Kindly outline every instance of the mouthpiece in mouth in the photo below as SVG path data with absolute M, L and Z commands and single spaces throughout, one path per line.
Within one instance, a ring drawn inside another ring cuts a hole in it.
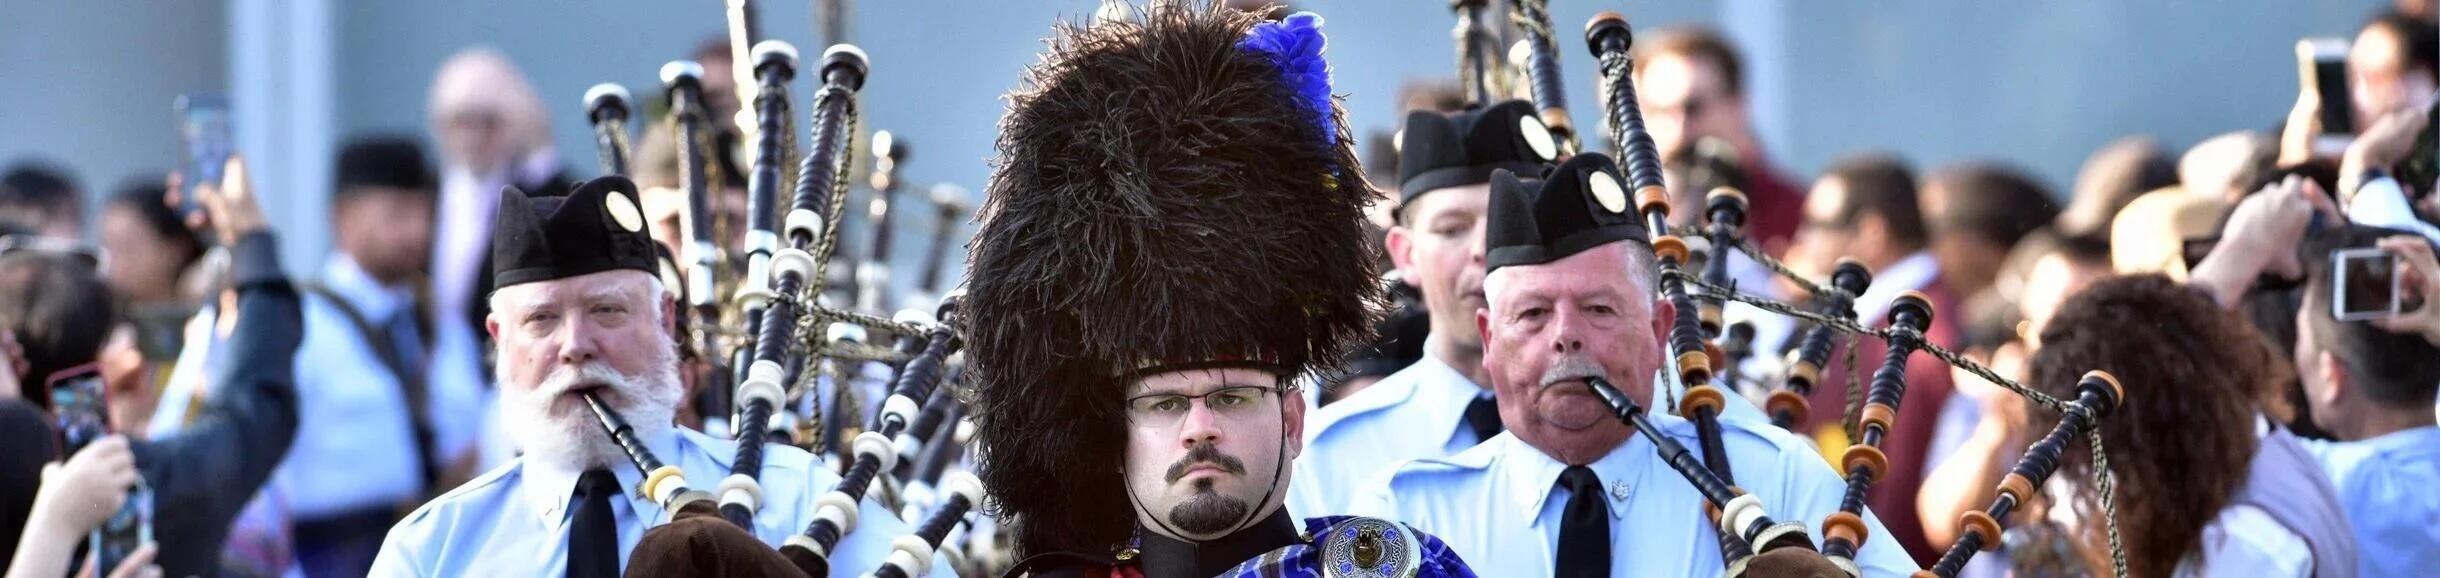
M 1642 411 L 1636 403 L 1603 377 L 1595 376 L 1584 379 L 1589 388 L 1613 413 L 1622 417 Z

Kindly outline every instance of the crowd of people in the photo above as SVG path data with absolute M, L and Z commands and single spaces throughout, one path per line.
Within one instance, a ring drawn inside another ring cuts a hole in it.
M 2440 153 L 2434 150 L 2440 43 L 2428 3 L 2404 2 L 2361 27 L 2345 60 L 2352 102 L 2324 102 L 2308 88 L 2289 112 L 2184 147 L 2133 134 L 2096 150 L 2064 191 L 2001 158 L 1923 168 L 1896 154 L 1858 150 L 1807 179 L 1775 163 L 1753 125 L 1741 52 L 1715 29 L 1638 30 L 1630 74 L 1671 213 L 1663 231 L 1627 207 L 1635 151 L 1608 150 L 1587 122 L 1582 154 L 1564 153 L 1532 101 L 1472 98 L 1452 82 L 1420 79 L 1398 94 L 1403 123 L 1358 140 L 1323 77 L 1318 97 L 1294 69 L 1320 60 L 1318 18 L 1150 7 L 1136 21 L 1063 29 L 1011 98 L 957 313 L 963 399 L 977 449 L 960 461 L 986 488 L 1016 572 L 1049 577 L 1125 567 L 1153 576 L 1249 573 L 1323 561 L 1338 530 L 1394 541 L 1421 575 L 1718 575 L 1727 534 L 1710 532 L 1705 499 L 1655 448 L 1673 443 L 1711 453 L 1773 516 L 1828 534 L 1847 508 L 1863 537 L 1842 568 L 1891 577 L 1939 562 L 2062 414 L 2033 396 L 2074 399 L 2086 371 L 2113 374 L 2124 398 L 2005 521 L 2008 537 L 1961 575 L 2412 576 L 2439 566 L 2440 445 Z M 0 455 L 0 569 L 7 576 L 615 575 L 666 513 L 579 397 L 599 395 L 663 459 L 699 480 L 720 480 L 733 464 L 718 353 L 694 350 L 683 316 L 694 228 L 721 222 L 721 246 L 748 244 L 749 134 L 717 122 L 705 166 L 692 166 L 669 121 L 645 118 L 632 173 L 589 179 L 550 145 L 548 109 L 505 55 L 472 48 L 444 62 L 432 83 L 427 134 L 356 137 L 335 152 L 326 260 L 290 278 L 252 184 L 241 154 L 215 183 L 173 174 L 124 185 L 88 217 L 86 191 L 62 166 L 20 161 L 0 176 Z M 1918 299 L 1933 311 L 1919 338 L 1976 368 L 1872 338 L 1839 339 L 1821 364 L 1797 359 L 1815 325 L 1752 303 L 1728 302 L 1715 322 L 1752 349 L 1713 368 L 1731 397 L 1715 420 L 1678 415 L 1670 332 L 1685 311 L 1667 302 L 1658 248 L 1705 224 L 1719 189 L 1743 199 L 1743 247 L 1706 247 L 1736 292 L 1885 326 Z M 758 451 L 761 511 L 745 533 L 775 548 L 811 522 L 846 517 L 836 568 L 878 567 L 919 523 L 874 500 L 827 504 L 854 456 L 840 419 L 819 446 Z M 1876 367 L 1904 379 L 1885 435 L 1870 436 L 1883 468 L 1854 512 L 1842 453 L 1862 440 L 1853 414 Z M 698 49 L 708 118 L 730 119 L 744 106 L 729 44 Z M 810 392 L 816 415 L 883 415 L 882 378 Z M 132 510 L 144 517 L 144 547 L 116 553 L 93 539 Z M 1596 397 L 1608 385 L 1653 408 L 1654 429 L 1634 429 Z M 1790 374 L 1816 382 L 1788 424 L 1766 411 Z M 1869 270 L 1866 288 L 1825 301 L 1834 270 Z M 712 202 L 689 209 L 689 177 L 710 181 Z M 2326 107 L 2348 107 L 2358 127 L 2322 127 Z M 2355 270 L 2340 256 L 2378 253 L 2376 269 Z M 1201 49 L 1264 58 L 1185 58 Z

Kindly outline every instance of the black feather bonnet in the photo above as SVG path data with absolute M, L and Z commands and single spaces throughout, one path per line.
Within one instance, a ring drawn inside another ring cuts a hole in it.
M 1276 23 L 1204 2 L 1162 2 L 1127 18 L 1059 27 L 1043 59 L 1030 68 L 1001 123 L 997 158 L 971 246 L 964 312 L 983 480 L 1023 552 L 1106 551 L 1128 539 L 1136 522 L 1120 472 L 1127 435 L 1123 396 L 1131 375 L 1187 367 L 1253 364 L 1289 378 L 1336 365 L 1365 338 L 1384 299 L 1361 211 L 1373 196 L 1356 161 L 1341 108 L 1329 94 L 1316 17 L 1300 14 Z M 1306 26 L 1287 34 L 1257 27 Z

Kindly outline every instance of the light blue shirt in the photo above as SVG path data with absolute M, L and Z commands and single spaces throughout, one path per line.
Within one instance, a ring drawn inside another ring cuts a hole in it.
M 306 520 L 390 507 L 418 498 L 424 491 L 421 462 L 404 390 L 361 331 L 331 300 L 308 292 L 303 301 L 305 336 L 294 363 L 300 407 L 297 436 L 275 477 L 276 490 L 289 502 L 296 518 Z M 471 448 L 482 412 L 480 385 L 440 375 L 428 359 L 408 360 L 426 370 L 427 414 L 437 444 L 434 455 L 445 465 Z M 361 314 L 375 330 L 391 330 L 397 315 L 415 315 L 412 289 L 380 285 L 343 252 L 327 260 L 318 282 Z M 394 332 L 393 340 L 416 338 L 410 333 Z
M 1564 465 L 1507 432 L 1453 457 L 1415 461 L 1370 484 L 1351 513 L 1399 520 L 1439 537 L 1475 568 L 1496 568 L 1501 575 L 1552 576 L 1563 511 L 1572 494 L 1557 484 Z M 1706 519 L 1701 494 L 1661 459 L 1649 439 L 1637 435 L 1589 466 L 1609 490 L 1613 576 L 1681 576 L 1715 578 L 1725 571 L 1713 521 Z M 1797 521 L 1816 534 L 1822 519 L 1837 510 L 1845 485 L 1805 441 L 1777 429 L 1751 425 L 1745 420 L 1726 420 L 1722 427 L 1738 485 L 1758 497 L 1775 521 Z M 1867 539 L 1856 560 L 1868 576 L 1905 576 L 1917 567 L 1892 541 Z M 1653 414 L 1652 419 L 1674 439 L 1699 453 L 1692 423 L 1672 416 Z M 1888 535 L 1876 516 L 1865 513 L 1871 536 Z
M 2440 487 L 2440 427 L 2426 426 L 2354 442 L 2303 441 L 2305 448 L 2322 464 L 2355 531 L 2360 577 L 2429 575 L 2440 568 L 2440 495 L 2433 492 Z
M 1307 421 L 1304 450 L 1295 461 L 1287 506 L 1296 517 L 1316 517 L 1343 514 L 1368 482 L 1408 460 L 1443 457 L 1463 451 L 1480 442 L 1463 417 L 1467 406 L 1477 397 L 1489 393 L 1448 364 L 1428 354 L 1415 363 L 1338 402 L 1313 411 Z
M 579 472 L 559 471 L 520 459 L 439 497 L 412 513 L 391 530 L 374 565 L 371 576 L 559 576 L 565 574 L 574 489 Z M 760 480 L 765 500 L 755 519 L 754 535 L 776 548 L 788 537 L 802 532 L 814 520 L 816 498 L 833 490 L 841 478 L 829 470 L 812 466 L 811 456 L 798 448 L 774 445 L 766 447 Z M 674 428 L 671 433 L 646 442 L 655 455 L 683 470 L 691 487 L 707 491 L 729 473 L 736 443 L 683 428 Z M 911 533 L 912 527 L 869 498 L 860 504 L 858 525 L 832 550 L 832 567 L 846 576 L 877 568 L 891 551 L 891 541 Z M 618 528 L 621 568 L 647 529 L 668 521 L 660 505 L 637 494 L 642 475 L 626 463 L 611 468 L 622 486 L 630 489 L 625 500 L 613 500 Z M 936 558 L 935 568 L 947 567 Z

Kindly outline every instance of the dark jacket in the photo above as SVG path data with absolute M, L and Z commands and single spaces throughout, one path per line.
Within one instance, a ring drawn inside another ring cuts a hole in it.
M 156 561 L 167 576 L 216 575 L 220 552 L 237 515 L 270 477 L 292 443 L 299 421 L 293 366 L 303 334 L 300 301 L 280 266 L 273 236 L 267 232 L 248 235 L 231 246 L 233 287 L 238 294 L 233 334 L 217 341 L 208 376 L 212 389 L 196 419 L 176 435 L 131 443 L 137 466 L 154 493 L 154 531 L 159 550 Z

